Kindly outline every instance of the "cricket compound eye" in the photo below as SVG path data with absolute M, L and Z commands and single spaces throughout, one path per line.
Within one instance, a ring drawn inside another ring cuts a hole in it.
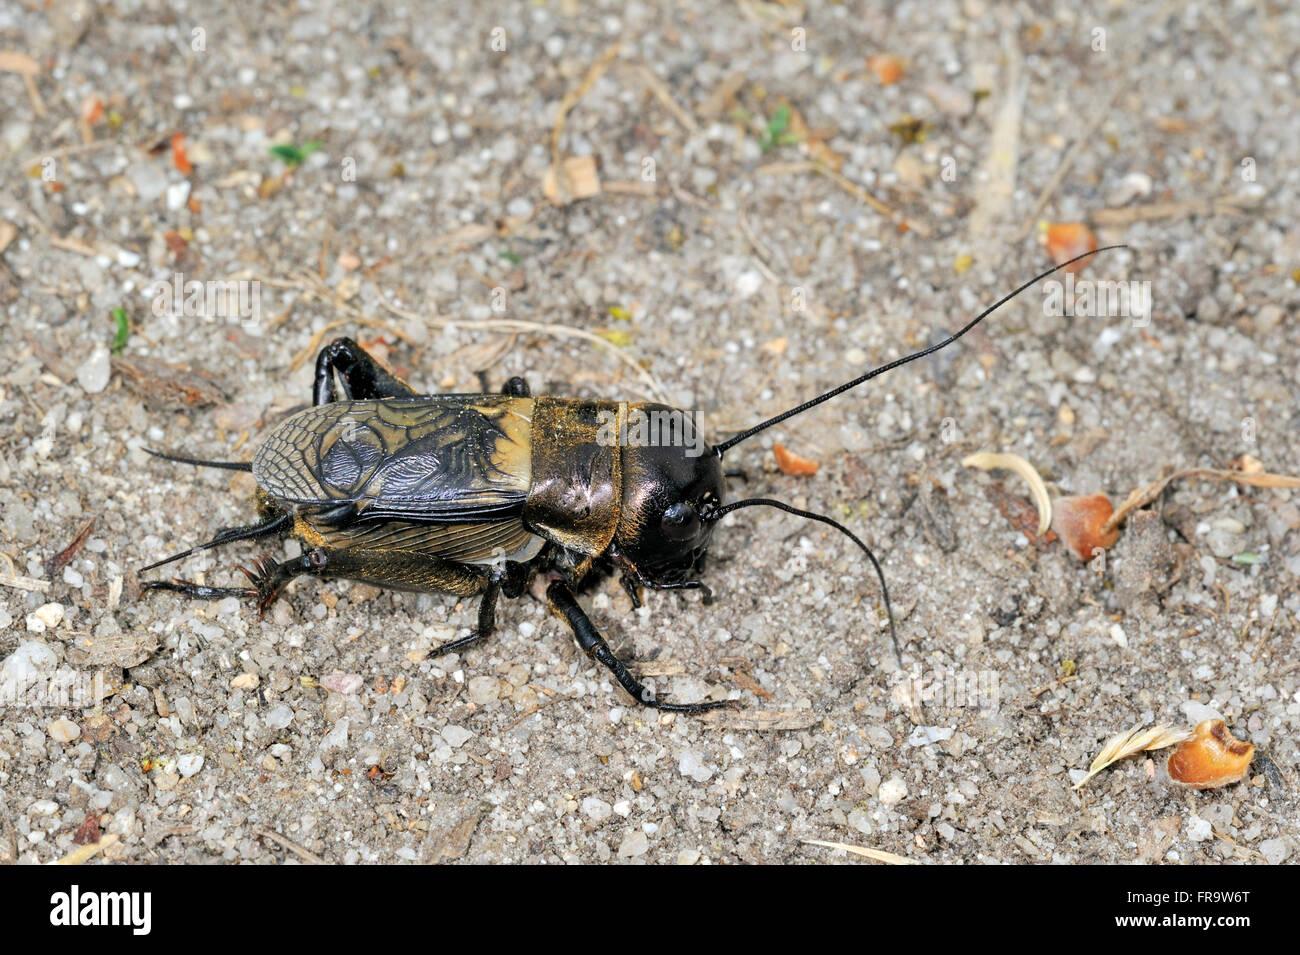
M 695 508 L 687 502 L 679 502 L 669 507 L 664 513 L 661 519 L 660 525 L 662 533 L 671 540 L 679 541 L 691 539 L 698 534 L 700 527 L 700 518 Z

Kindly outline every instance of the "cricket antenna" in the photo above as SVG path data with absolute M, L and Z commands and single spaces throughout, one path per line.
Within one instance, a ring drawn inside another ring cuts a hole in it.
M 938 343 L 906 356 L 887 363 L 806 402 L 773 417 L 715 446 L 714 450 L 720 458 L 730 448 L 771 427 L 827 401 L 879 375 L 905 364 L 929 355 L 946 347 L 964 335 L 997 309 L 1041 280 L 1075 263 L 1104 251 L 1128 247 L 1122 244 L 1103 247 L 1073 258 L 1039 274 L 1000 299 L 978 315 L 958 331 Z
M 143 448 L 148 454 L 171 462 L 180 463 L 203 467 L 207 467 L 247 472 L 252 472 L 252 464 L 247 462 L 212 461 L 179 456 L 147 448 Z
M 881 586 L 883 601 L 888 618 L 890 635 L 899 669 L 903 667 L 901 652 L 887 586 L 881 565 L 875 556 L 865 543 L 843 525 L 827 516 L 794 507 L 778 500 L 763 498 L 753 498 L 742 500 L 719 507 L 702 515 L 703 520 L 715 521 L 732 511 L 742 508 L 759 505 L 773 507 L 794 515 L 831 526 L 852 540 L 864 553 L 874 568 Z

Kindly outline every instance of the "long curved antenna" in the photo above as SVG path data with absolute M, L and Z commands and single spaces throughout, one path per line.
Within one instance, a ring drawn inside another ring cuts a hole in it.
M 208 467 L 248 472 L 252 472 L 252 465 L 248 462 L 213 461 L 180 456 L 147 448 L 142 448 L 150 455 L 172 462 L 204 467 Z
M 964 335 L 997 309 L 1041 280 L 1074 263 L 1093 255 L 1109 250 L 1128 247 L 1121 244 L 1099 248 L 1071 259 L 1043 272 L 1021 285 L 986 309 L 955 333 L 938 343 L 906 356 L 890 362 L 808 401 L 773 417 L 715 446 L 714 450 L 720 458 L 728 449 L 762 431 L 812 408 L 879 375 L 905 364 L 929 355 L 951 344 Z
M 773 507 L 803 518 L 819 522 L 835 528 L 852 540 L 866 555 L 876 571 L 881 586 L 884 605 L 888 616 L 890 634 L 899 668 L 903 667 L 900 645 L 897 636 L 894 617 L 882 568 L 878 560 L 865 543 L 843 525 L 827 516 L 797 508 L 775 499 L 753 498 L 739 501 L 718 508 L 703 515 L 704 520 L 715 521 L 730 512 L 741 508 L 760 505 Z

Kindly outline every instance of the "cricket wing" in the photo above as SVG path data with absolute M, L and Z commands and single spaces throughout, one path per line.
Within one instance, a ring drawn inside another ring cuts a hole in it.
M 329 403 L 308 409 L 280 423 L 257 451 L 252 462 L 254 477 L 266 492 L 289 503 L 326 508 L 352 502 L 357 518 L 365 522 L 387 519 L 437 523 L 504 522 L 519 516 L 531 485 L 531 441 L 532 399 L 506 396 L 448 395 Z

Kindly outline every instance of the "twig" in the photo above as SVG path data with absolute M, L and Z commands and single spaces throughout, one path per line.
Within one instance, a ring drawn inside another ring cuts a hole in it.
M 1139 221 L 1212 214 L 1243 215 L 1259 206 L 1263 198 L 1258 196 L 1228 194 L 1216 197 L 1099 210 L 1091 215 L 1092 223 L 1099 227 L 1120 227 Z
M 548 324 L 512 319 L 463 320 L 459 321 L 429 316 L 421 316 L 392 304 L 385 300 L 380 300 L 383 307 L 401 317 L 421 322 L 430 328 L 445 329 L 453 327 L 476 331 L 492 331 L 510 333 L 530 333 L 583 340 L 612 354 L 632 370 L 660 400 L 667 399 L 664 390 L 656 378 L 636 361 L 612 343 L 589 331 L 559 324 Z
M 255 827 L 252 832 L 259 837 L 273 841 L 290 851 L 309 864 L 318 865 L 323 865 L 327 864 L 324 859 L 314 854 L 283 836 L 271 830 Z
M 653 72 L 647 65 L 641 64 L 636 69 L 650 91 L 669 111 L 687 131 L 693 133 L 698 131 L 699 126 L 694 117 L 676 102 L 664 81 Z
M 810 172 L 818 173 L 829 179 L 842 189 L 868 205 L 900 226 L 925 237 L 931 234 L 929 227 L 915 220 L 905 217 L 868 192 L 862 187 L 823 163 L 815 160 L 804 160 L 785 163 L 770 163 L 758 168 L 758 173 L 766 175 L 786 175 Z
M 52 864 L 61 865 L 80 865 L 87 861 L 99 852 L 117 843 L 120 837 L 117 833 L 107 833 L 97 842 L 89 843 L 74 850 L 57 860 Z
M 1040 193 L 1030 213 L 1022 227 L 1020 239 L 1028 235 L 1049 198 L 1058 188 L 1071 167 L 1080 147 L 1091 140 L 1093 134 L 1110 114 L 1111 108 L 1124 87 L 1123 83 L 1117 83 L 1113 87 L 1111 92 L 1088 125 L 1071 143 L 1063 155 L 1054 173 Z
M 43 593 L 49 591 L 50 582 L 17 574 L 13 559 L 6 553 L 0 550 L 0 558 L 7 567 L 7 574 L 0 577 L 0 585 L 12 587 L 18 589 Z
M 1169 483 L 1179 479 L 1198 478 L 1235 482 L 1252 486 L 1268 488 L 1300 488 L 1300 477 L 1295 477 L 1259 472 L 1250 473 L 1243 471 L 1200 468 L 1193 468 L 1179 471 L 1134 490 L 1111 515 L 1102 527 L 1100 533 L 1104 535 L 1115 529 L 1132 511 L 1144 506 L 1157 498 Z
M 558 695 L 529 709 L 503 728 L 498 735 L 508 732 L 528 718 L 535 714 L 541 710 L 561 701 L 572 699 L 573 695 Z
M 44 566 L 47 575 L 51 577 L 69 563 L 84 543 L 93 529 L 95 520 L 91 518 L 74 538 L 68 546 L 45 561 Z
M 885 851 L 843 843 L 818 840 L 804 839 L 802 843 L 843 851 L 868 858 L 891 865 L 920 865 L 918 861 L 899 855 Z
M 558 108 L 552 131 L 552 164 L 555 170 L 557 187 L 561 198 L 567 201 L 569 191 L 566 174 L 561 163 L 560 141 L 569 113 L 605 72 L 622 50 L 622 42 L 619 41 L 610 46 L 590 67 L 580 83 L 566 93 Z

